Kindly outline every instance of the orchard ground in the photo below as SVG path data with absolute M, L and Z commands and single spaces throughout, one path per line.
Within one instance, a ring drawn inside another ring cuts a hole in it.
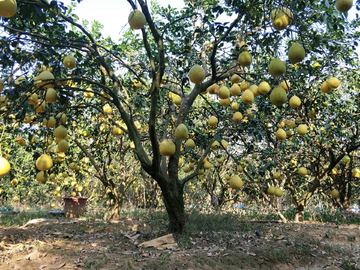
M 198 207 L 187 211 L 188 221 L 188 233 L 181 237 L 174 236 L 178 246 L 173 249 L 159 250 L 152 248 L 139 248 L 138 244 L 167 234 L 167 216 L 164 210 L 145 210 L 136 208 L 123 211 L 120 220 L 108 220 L 104 218 L 105 209 L 101 208 L 89 209 L 83 218 L 71 219 L 51 216 L 48 209 L 27 210 L 25 208 L 14 214 L 2 214 L 0 230 L 0 269 L 115 269 L 360 269 L 360 213 L 335 211 L 327 209 L 315 210 L 305 213 L 308 220 L 303 223 L 283 223 L 276 220 L 276 215 L 258 207 L 252 209 L 212 210 Z M 135 241 L 127 237 L 135 232 L 139 237 Z M 285 210 L 285 216 L 289 217 L 295 213 Z

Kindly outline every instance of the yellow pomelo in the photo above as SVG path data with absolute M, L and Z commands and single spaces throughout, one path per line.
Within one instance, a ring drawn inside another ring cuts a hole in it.
M 327 93 L 331 92 L 332 88 L 329 86 L 328 81 L 324 81 L 326 82 L 323 82 L 321 86 L 321 90 L 323 93 Z
M 67 135 L 67 129 L 63 126 L 62 125 L 58 126 L 58 127 L 54 129 L 53 134 L 56 138 L 60 139 L 64 139 Z
M 300 175 L 304 176 L 307 175 L 307 169 L 304 167 L 302 167 L 298 169 L 299 176 Z
M 182 99 L 180 99 L 182 98 L 178 95 L 175 96 L 174 95 L 172 99 L 174 104 L 178 106 L 182 105 L 181 104 Z
M 105 104 L 103 107 L 103 111 L 108 114 L 112 114 L 112 109 L 110 105 L 109 104 Z
M 333 89 L 338 87 L 340 85 L 340 81 L 336 78 L 335 77 L 331 77 L 327 82 L 329 87 Z
M 268 194 L 270 195 L 274 195 L 275 191 L 276 188 L 272 186 L 271 185 L 268 189 Z
M 242 93 L 241 98 L 243 103 L 248 104 L 252 103 L 254 99 L 254 95 L 252 91 L 249 89 L 247 89 Z
M 358 168 L 354 168 L 353 170 L 352 168 L 352 176 L 356 178 L 360 178 L 360 170 Z
M 243 186 L 243 182 L 241 178 L 237 175 L 233 175 L 230 179 L 230 187 L 234 189 L 239 189 Z
M 243 80 L 241 84 L 240 85 L 241 90 L 244 91 L 250 87 L 250 83 L 244 80 Z
M 45 111 L 46 107 L 46 102 L 44 101 L 38 101 L 38 103 L 34 105 L 35 111 L 39 113 L 41 113 Z
M 53 88 L 48 88 L 46 92 L 45 99 L 46 102 L 48 103 L 52 103 L 56 102 L 56 101 L 58 97 L 57 98 L 57 93 L 55 89 Z
M 283 194 L 283 190 L 282 192 L 281 188 L 276 188 L 274 192 L 274 195 L 277 197 L 281 197 Z
M 223 139 L 222 138 L 221 143 L 222 147 L 226 149 L 228 145 L 227 141 Z
M 55 117 L 60 118 L 59 121 L 60 124 L 65 124 L 67 121 L 67 117 L 65 113 L 60 113 Z
M 218 141 L 214 141 L 211 146 L 211 149 L 215 150 L 219 148 L 220 147 L 220 143 Z
M 346 12 L 351 8 L 353 4 L 353 0 L 336 0 L 335 5 L 337 10 L 341 12 Z
M 206 161 L 203 166 L 204 166 L 204 169 L 210 169 L 212 165 L 210 162 Z
M 289 20 L 290 24 L 291 23 L 293 18 L 293 14 L 292 14 L 291 10 L 285 7 L 281 8 L 277 8 L 273 10 L 272 11 L 270 15 L 270 18 L 271 22 L 274 22 L 276 16 L 279 12 L 283 12 L 284 13 L 288 16 Z
M 46 127 L 51 128 L 55 127 L 56 123 L 56 119 L 52 116 L 47 120 L 46 125 Z
M 143 28 L 146 23 L 146 19 L 143 13 L 137 9 L 135 9 L 129 14 L 128 19 L 129 24 L 132 29 L 139 29 Z
M 283 90 L 288 91 L 290 86 L 290 83 L 287 81 L 283 80 L 281 84 L 281 86 L 285 89 Z
M 289 105 L 293 108 L 299 107 L 301 105 L 301 101 L 300 98 L 294 95 L 294 96 L 291 97 L 289 101 Z
M 247 51 L 243 51 L 239 56 L 238 61 L 241 66 L 246 67 L 244 66 L 249 66 L 251 64 L 252 60 L 251 54 Z
M 38 95 L 35 93 L 33 93 L 28 99 L 28 104 L 30 105 L 34 105 L 38 103 Z
M 184 172 L 186 173 L 190 171 L 190 169 L 188 165 L 186 165 L 183 169 Z
M 293 15 L 291 11 L 287 8 L 279 8 L 272 11 L 270 16 L 271 18 L 272 24 L 275 29 L 280 31 L 281 30 L 285 29 L 292 21 Z
M 179 124 L 175 130 L 175 137 L 180 140 L 185 139 L 188 137 L 188 131 L 187 127 L 183 124 Z
M 237 102 L 233 102 L 231 105 L 231 108 L 234 110 L 238 110 L 239 108 L 239 104 Z
M 1 0 L 0 3 L 0 17 L 7 18 L 9 18 L 16 14 L 17 8 L 17 4 L 16 0 Z
M 0 157 L 0 177 L 2 177 L 8 174 L 10 170 L 10 164 L 4 157 Z
M 297 133 L 300 135 L 305 135 L 307 133 L 307 129 L 306 125 L 302 124 L 300 124 L 297 128 Z
M 76 60 L 72 54 L 68 54 L 68 55 L 64 57 L 63 62 L 63 63 L 66 68 L 73 69 L 76 65 Z
M 349 156 L 347 155 L 345 155 L 342 159 L 342 161 L 346 164 L 348 164 L 350 161 L 351 160 Z
M 123 130 L 120 128 L 116 126 L 114 126 L 112 131 L 113 135 L 118 136 L 123 134 Z
M 230 91 L 226 86 L 222 85 L 219 90 L 218 93 L 219 98 L 222 99 L 226 99 L 230 97 Z
M 200 84 L 205 78 L 205 71 L 201 66 L 196 64 L 190 70 L 188 75 L 191 82 L 195 84 Z
M 286 66 L 284 62 L 278 58 L 275 58 L 270 62 L 268 70 L 271 75 L 275 77 L 277 77 L 283 75 L 286 71 Z
M 209 93 L 210 94 L 217 94 L 219 89 L 219 86 L 215 83 L 213 84 L 207 88 L 207 90 Z
M 51 72 L 46 70 L 46 71 L 41 72 L 37 78 L 37 83 L 41 86 L 46 89 L 47 88 L 53 88 L 54 86 L 54 81 L 55 77 L 54 76 Z
M 236 122 L 241 121 L 243 119 L 243 115 L 239 112 L 236 112 L 233 116 L 233 120 Z
M 108 100 L 110 97 L 110 95 L 104 91 L 100 91 L 100 97 L 101 101 L 108 101 Z
M 220 104 L 223 106 L 228 106 L 230 103 L 230 98 L 225 98 L 227 99 L 220 99 Z
M 241 165 L 238 165 L 237 168 L 237 172 L 241 172 L 239 173 L 243 172 L 243 169 Z
M 42 171 L 38 172 L 36 176 L 36 180 L 41 183 L 45 183 L 47 180 L 47 176 L 46 172 Z
M 230 92 L 232 96 L 236 96 L 240 95 L 241 91 L 241 90 L 240 86 L 236 83 L 235 84 L 234 83 L 230 89 Z
M 195 143 L 192 139 L 188 139 L 185 144 L 186 147 L 193 148 L 195 147 Z
M 232 75 L 231 79 L 230 79 L 233 84 L 238 84 L 240 82 L 240 78 L 241 78 L 239 75 L 235 74 L 233 75 Z
M 258 89 L 259 93 L 263 94 L 267 94 L 270 90 L 270 85 L 265 81 L 264 81 L 259 84 Z
M 23 76 L 18 77 L 15 81 L 15 85 L 19 85 L 25 82 L 26 82 L 26 78 Z
M 287 100 L 287 95 L 285 90 L 279 85 L 278 84 L 272 91 L 270 95 L 270 100 L 273 105 L 280 106 L 284 104 Z
M 165 140 L 161 142 L 159 146 L 160 154 L 166 156 L 170 156 L 174 154 L 176 150 L 176 149 L 175 145 L 171 139 L 165 139 Z
M 290 128 L 294 128 L 296 124 L 295 123 L 295 122 L 291 120 L 287 120 L 286 122 L 286 126 Z
M 69 148 L 69 144 L 66 140 L 62 139 L 58 144 L 57 149 L 58 152 L 66 152 Z
M 288 54 L 290 62 L 294 64 L 302 61 L 305 57 L 305 51 L 303 47 L 298 43 L 294 43 L 290 48 L 288 52 Z
M 276 132 L 276 134 L 275 135 L 278 140 L 281 140 L 286 139 L 286 132 L 281 128 L 279 128 Z
M 335 189 L 331 191 L 331 197 L 335 199 L 339 196 L 339 192 Z
M 314 68 L 321 67 L 320 63 L 319 62 L 315 62 L 313 65 Z
M 94 96 L 94 92 L 93 92 L 92 88 L 88 87 L 90 88 L 85 89 L 87 90 L 83 92 L 85 98 L 92 98 Z
M 280 172 L 276 172 L 273 174 L 273 178 L 277 180 L 280 179 L 280 175 L 281 177 Z
M 211 116 L 208 121 L 208 125 L 212 127 L 217 127 L 218 124 L 218 120 L 215 116 Z
M 249 89 L 250 90 L 253 92 L 255 98 L 256 97 L 259 95 L 258 86 L 256 85 L 251 85 Z
M 42 171 L 46 171 L 50 169 L 53 165 L 53 162 L 51 158 L 46 154 L 42 154 L 36 161 L 36 166 L 38 170 Z

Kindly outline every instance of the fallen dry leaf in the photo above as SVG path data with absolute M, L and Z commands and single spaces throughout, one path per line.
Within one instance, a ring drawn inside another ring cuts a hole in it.
M 164 236 L 145 242 L 144 242 L 138 245 L 138 247 L 142 247 L 145 248 L 149 247 L 153 247 L 160 250 L 176 248 L 177 247 L 177 243 L 176 243 L 172 234 L 169 234 Z

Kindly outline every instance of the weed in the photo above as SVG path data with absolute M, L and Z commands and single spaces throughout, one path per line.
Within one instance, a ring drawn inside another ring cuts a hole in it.
M 192 245 L 191 239 L 188 233 L 187 232 L 184 236 L 179 239 L 178 244 L 179 248 L 184 249 L 189 249 L 193 246 Z
M 355 236 L 348 236 L 348 241 L 350 242 L 354 242 L 356 238 Z
M 269 260 L 273 261 L 277 261 L 285 263 L 290 263 L 291 261 L 289 255 L 286 250 L 279 249 L 269 249 L 267 252 L 267 256 L 266 256 Z
M 341 264 L 340 267 L 345 270 L 355 270 L 356 268 L 357 267 L 353 264 L 351 264 L 349 260 L 346 260 L 344 259 Z
M 90 261 L 85 263 L 84 262 L 85 268 L 91 268 L 95 265 L 95 261 Z
M 326 233 L 325 232 L 325 237 L 329 238 L 329 237 L 331 233 L 330 229 L 329 231 L 328 229 Z
M 251 224 L 248 222 L 247 221 L 244 225 L 243 230 L 246 232 L 251 230 Z

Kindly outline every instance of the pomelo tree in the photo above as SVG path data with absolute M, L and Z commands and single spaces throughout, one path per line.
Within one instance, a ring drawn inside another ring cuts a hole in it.
M 221 4 L 209 1 L 200 6 L 190 4 L 181 10 L 156 6 L 151 10 L 145 1 L 127 1 L 134 12 L 129 15 L 130 30 L 117 42 L 102 38 L 98 24 L 82 25 L 74 14 L 60 2 L 42 0 L 37 2 L 19 1 L 16 14 L 9 18 L 4 18 L 0 25 L 6 34 L 1 38 L 2 50 L 2 72 L 5 85 L 2 115 L 13 113 L 18 120 L 33 115 L 40 120 L 64 112 L 70 121 L 63 123 L 71 135 L 74 131 L 72 123 L 91 115 L 103 115 L 111 127 L 120 129 L 133 148 L 133 152 L 144 171 L 154 179 L 160 187 L 169 220 L 169 232 L 185 233 L 186 227 L 184 197 L 184 185 L 199 174 L 199 170 L 210 168 L 216 157 L 210 148 L 214 141 L 226 140 L 229 145 L 226 152 L 238 165 L 245 156 L 256 152 L 260 158 L 246 163 L 244 179 L 266 198 L 266 186 L 254 180 L 269 173 L 273 168 L 283 166 L 290 150 L 309 167 L 314 164 L 312 158 L 301 155 L 317 140 L 308 135 L 303 139 L 294 139 L 292 144 L 285 142 L 269 128 L 269 124 L 277 125 L 285 118 L 301 118 L 301 123 L 311 128 L 313 111 L 319 114 L 319 101 L 328 97 L 343 101 L 347 90 L 345 81 L 343 72 L 358 69 L 358 57 L 355 52 L 358 33 L 358 23 L 349 21 L 345 13 L 339 12 L 334 4 L 328 4 L 321 1 L 286 1 L 280 5 L 275 1 L 226 1 Z M 292 189 L 291 180 L 298 173 L 290 170 L 286 180 L 293 196 L 300 196 L 305 201 L 322 185 L 321 174 L 313 168 L 309 168 L 315 175 L 307 187 L 302 188 L 299 180 L 301 191 Z M 190 155 L 196 158 L 194 169 L 185 174 L 179 172 L 179 160 Z M 104 138 L 94 131 L 93 136 L 84 148 L 94 149 L 96 143 L 105 144 Z M 313 151 L 331 158 L 329 169 L 336 164 L 331 157 L 331 149 L 320 146 Z M 55 89 L 58 99 L 55 103 L 46 102 L 49 85 Z M 345 153 L 356 149 L 358 137 L 354 135 L 354 146 L 333 155 L 338 162 Z M 301 105 L 294 109 L 287 100 L 296 95 L 301 99 Z M 328 79 L 334 77 L 339 78 L 343 84 L 336 90 L 329 91 L 337 85 Z M 36 71 L 42 64 L 50 68 L 45 77 Z M 16 77 L 25 76 L 24 87 L 15 87 Z M 175 129 L 184 123 L 189 133 L 177 134 Z M 39 101 L 29 105 L 28 100 L 36 92 Z M 320 86 L 326 80 L 326 87 L 327 96 L 321 95 Z M 234 120 L 234 111 L 241 112 L 245 118 Z M 184 144 L 188 138 L 194 139 L 195 147 Z M 94 98 L 87 100 L 83 93 L 94 94 Z M 257 88 L 264 80 L 270 87 Z M 225 21 L 217 20 L 222 15 L 229 15 Z M 333 102 L 335 113 L 341 104 Z M 279 88 L 283 80 L 291 82 Z M 316 60 L 321 68 L 313 67 Z M 228 106 L 235 101 L 239 106 Z M 320 117 L 326 122 L 326 114 Z M 302 46 L 292 47 L 296 42 Z M 359 93 L 348 93 L 355 97 Z M 98 166 L 99 159 L 92 164 Z

